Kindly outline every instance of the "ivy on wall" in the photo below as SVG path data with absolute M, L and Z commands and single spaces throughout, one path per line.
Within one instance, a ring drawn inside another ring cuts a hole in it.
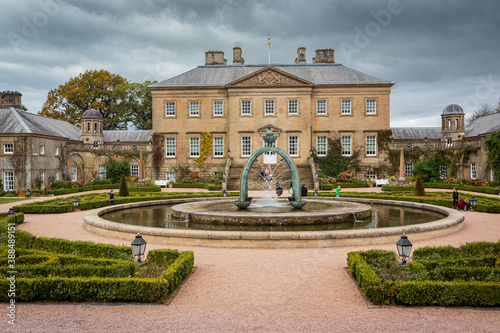
M 162 134 L 158 133 L 153 133 L 151 141 L 152 141 L 153 148 L 152 155 L 152 161 L 153 167 L 155 174 L 156 179 L 158 179 L 164 156 L 163 150 L 163 146 L 164 138 Z
M 199 157 L 194 159 L 194 163 L 199 166 L 203 166 L 204 164 L 205 159 L 211 154 L 212 150 L 212 136 L 210 133 L 206 132 L 202 132 L 201 134 L 200 153 Z
M 496 131 L 491 134 L 486 138 L 485 143 L 488 149 L 488 160 L 491 168 L 493 169 L 495 177 L 498 181 L 500 174 L 500 131 Z

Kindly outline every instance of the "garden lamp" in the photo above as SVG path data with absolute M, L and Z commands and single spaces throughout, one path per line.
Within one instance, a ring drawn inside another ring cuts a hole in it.
M 224 189 L 222 192 L 223 197 L 226 197 L 227 195 L 227 191 Z
M 135 236 L 135 238 L 131 244 L 132 250 L 134 257 L 137 257 L 137 261 L 140 263 L 142 262 L 141 259 L 144 255 L 147 242 L 144 240 L 140 234 L 139 234 Z
M 477 203 L 477 200 L 473 195 L 469 200 L 472 210 L 475 210 L 475 207 Z
M 7 211 L 7 216 L 15 216 L 15 212 L 14 212 L 13 208 L 9 208 L 8 213 Z
M 315 188 L 314 192 L 314 196 L 317 197 L 318 196 L 318 192 Z
M 76 197 L 74 197 L 74 199 L 72 201 L 74 209 L 77 210 L 79 205 L 79 201 L 81 201 Z
M 30 189 L 26 189 L 25 193 L 27 198 L 29 198 L 31 195 L 31 190 Z
M 407 261 L 410 255 L 412 244 L 408 239 L 406 235 L 403 232 L 403 234 L 396 244 L 399 257 L 403 259 L 401 264 L 403 265 L 407 264 Z

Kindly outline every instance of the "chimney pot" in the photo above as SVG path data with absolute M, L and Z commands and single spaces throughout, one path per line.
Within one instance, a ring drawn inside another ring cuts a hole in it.
M 304 47 L 299 47 L 297 50 L 297 58 L 295 59 L 295 63 L 305 63 L 306 61 L 306 48 Z

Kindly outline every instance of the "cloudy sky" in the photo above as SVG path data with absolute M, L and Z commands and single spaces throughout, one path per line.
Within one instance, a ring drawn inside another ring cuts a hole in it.
M 293 64 L 299 46 L 307 47 L 307 61 L 311 62 L 315 49 L 334 48 L 337 63 L 395 82 L 391 97 L 391 126 L 440 126 L 440 113 L 447 104 L 460 104 L 468 115 L 485 103 L 496 103 L 500 96 L 500 0 L 442 0 L 438 1 L 396 0 L 337 1 L 329 0 L 163 0 L 85 1 L 51 0 L 14 1 L 2 0 L 0 16 L 0 90 L 15 90 L 23 93 L 23 104 L 32 112 L 40 111 L 49 91 L 86 70 L 104 69 L 133 81 L 163 80 L 204 64 L 204 51 L 220 50 L 225 52 L 228 63 L 232 63 L 232 47 L 241 46 L 246 64 L 266 64 L 268 60 L 267 36 L 270 28 L 272 43 L 271 63 Z

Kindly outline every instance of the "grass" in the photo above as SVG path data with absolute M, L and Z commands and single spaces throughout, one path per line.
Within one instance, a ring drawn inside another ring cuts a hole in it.
M 28 198 L 13 197 L 9 197 L 11 198 L 0 198 L 0 204 L 13 202 L 25 200 Z

